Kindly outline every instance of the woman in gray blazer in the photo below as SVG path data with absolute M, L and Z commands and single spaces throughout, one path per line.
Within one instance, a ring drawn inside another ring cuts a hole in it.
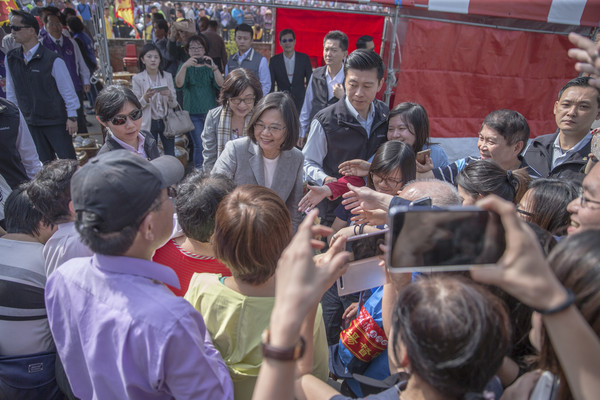
M 231 178 L 236 185 L 247 184 L 258 184 L 269 188 L 276 192 L 286 204 L 290 213 L 294 233 L 302 218 L 297 206 L 302 197 L 303 179 L 303 167 L 304 155 L 294 147 L 297 141 L 299 133 L 299 120 L 295 105 L 288 93 L 276 92 L 267 95 L 258 102 L 247 129 L 247 137 L 241 138 L 227 142 L 212 171 L 213 174 L 222 174 Z

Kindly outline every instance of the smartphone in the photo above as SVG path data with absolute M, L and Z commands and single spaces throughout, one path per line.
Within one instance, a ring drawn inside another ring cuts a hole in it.
M 358 292 L 380 286 L 384 284 L 386 279 L 384 269 L 379 266 L 380 258 L 383 252 L 380 248 L 380 244 L 385 244 L 387 228 L 378 232 L 368 233 L 351 237 L 347 239 L 346 248 L 351 254 L 348 268 L 345 274 L 340 277 L 337 282 L 339 296 Z
M 409 206 L 414 207 L 414 206 L 423 207 L 432 207 L 432 201 L 431 197 L 425 197 L 413 201 L 409 203 Z
M 387 235 L 387 245 L 390 250 L 387 256 L 387 268 L 393 272 L 438 272 L 467 270 L 476 265 L 490 266 L 495 264 L 505 251 L 505 236 L 503 227 L 497 214 L 474 207 L 418 208 L 399 206 L 390 210 L 388 224 L 390 228 Z
M 164 85 L 165 86 L 160 86 L 152 87 L 151 90 L 157 92 L 159 92 L 168 88 L 168 86 Z
M 198 65 L 202 65 L 206 64 L 206 60 L 204 58 L 198 57 L 196 59 Z
M 557 393 L 558 383 L 556 378 L 553 374 L 546 370 L 540 377 L 537 382 L 533 390 L 529 400 L 555 400 Z
M 428 149 L 424 150 L 417 152 L 416 156 L 416 160 L 421 164 L 424 164 L 426 161 L 426 156 L 430 156 L 431 152 L 431 149 Z

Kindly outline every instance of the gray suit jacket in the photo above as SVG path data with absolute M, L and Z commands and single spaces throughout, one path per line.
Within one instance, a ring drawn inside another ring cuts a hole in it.
M 263 157 L 259 145 L 252 142 L 248 137 L 238 139 L 227 142 L 224 150 L 219 157 L 212 170 L 212 174 L 222 174 L 232 179 L 236 185 L 249 184 L 265 185 Z M 291 151 L 281 151 L 274 176 L 271 189 L 281 197 L 285 203 L 291 216 L 294 233 L 303 218 L 298 210 L 298 204 L 302 197 L 303 183 L 303 167 L 304 155 L 294 147 Z

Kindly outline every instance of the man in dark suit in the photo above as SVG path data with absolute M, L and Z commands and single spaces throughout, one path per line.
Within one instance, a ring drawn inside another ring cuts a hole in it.
M 279 37 L 280 44 L 283 49 L 283 53 L 277 54 L 270 59 L 269 67 L 270 71 L 272 84 L 271 91 L 288 91 L 291 95 L 299 114 L 300 113 L 304 100 L 307 85 L 310 79 L 312 73 L 312 69 L 308 55 L 303 53 L 295 52 L 295 33 L 290 29 L 285 29 L 280 32 Z

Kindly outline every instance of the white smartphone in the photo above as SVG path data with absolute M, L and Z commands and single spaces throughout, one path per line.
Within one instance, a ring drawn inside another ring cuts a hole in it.
M 540 377 L 537 382 L 533 390 L 529 400 L 553 400 L 556 398 L 558 386 L 558 382 L 555 376 L 549 371 L 545 371 Z
M 379 265 L 380 261 L 380 257 L 383 253 L 380 248 L 380 244 L 384 244 L 387 229 L 378 232 L 368 233 L 351 237 L 346 241 L 346 250 L 351 253 L 349 266 L 345 274 L 340 277 L 337 282 L 339 296 L 358 292 L 380 286 L 384 284 L 386 279 L 384 268 Z
M 160 86 L 152 87 L 151 90 L 157 92 L 159 92 L 168 88 L 168 86 L 164 85 L 165 86 Z

